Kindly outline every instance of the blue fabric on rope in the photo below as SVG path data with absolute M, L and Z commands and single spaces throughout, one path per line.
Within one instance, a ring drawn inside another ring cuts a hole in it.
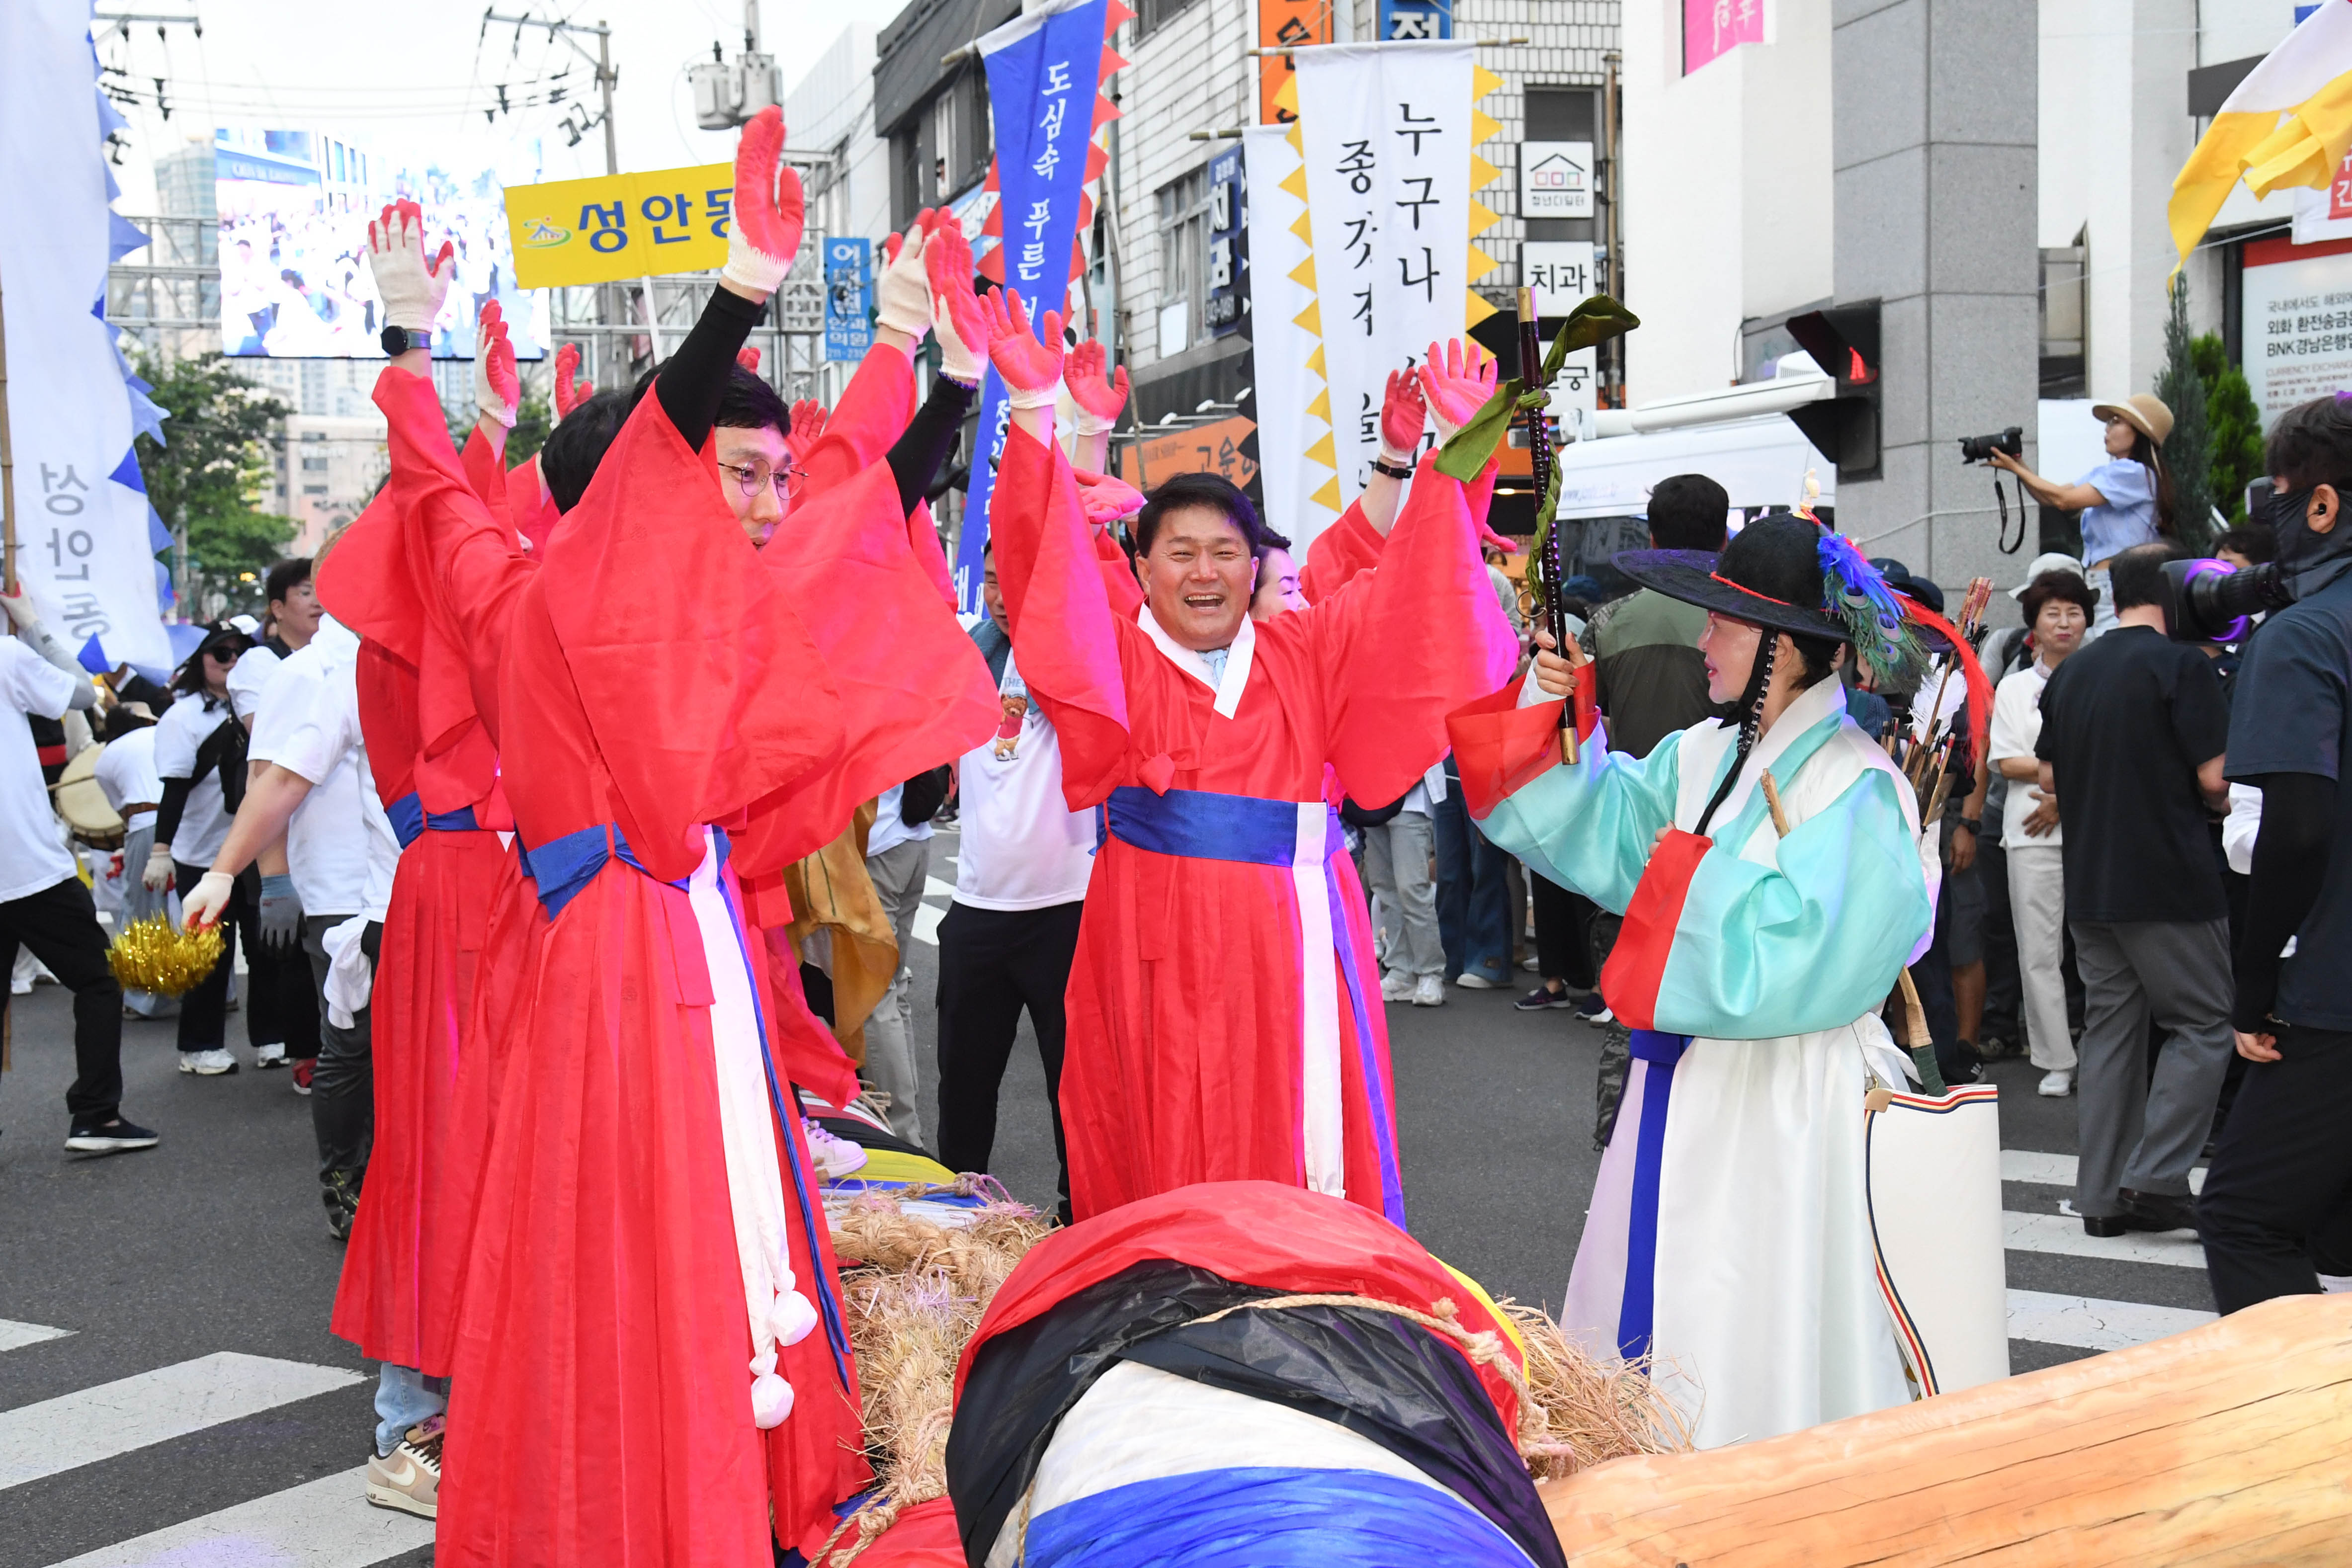
M 1619 1354 L 1627 1361 L 1638 1360 L 1650 1353 L 1654 1316 L 1657 1218 L 1663 1144 L 1675 1068 L 1691 1042 L 1691 1037 L 1637 1029 L 1632 1031 L 1629 1049 L 1632 1058 L 1646 1064 L 1631 1196 L 1624 1281 L 1618 1333 Z
M 1373 1471 L 1242 1467 L 1168 1476 L 1113 1488 L 1054 1508 L 1029 1519 L 1023 1559 L 1029 1568 L 1187 1568 L 1204 1563 L 1245 1563 L 1255 1568 L 1423 1568 L 1440 1561 L 1455 1568 L 1528 1568 L 1531 1559 L 1493 1523 L 1451 1493 L 1431 1484 Z
M 1170 856 L 1292 868 L 1297 853 L 1298 806 L 1289 801 L 1206 791 L 1171 789 L 1160 794 L 1134 785 L 1115 789 L 1107 803 L 1106 822 L 1109 834 L 1136 848 Z M 1383 1215 L 1402 1229 L 1406 1224 L 1392 1128 L 1370 1032 L 1369 1001 L 1362 977 L 1370 967 L 1356 947 L 1354 927 L 1345 917 L 1333 856 L 1345 851 L 1344 832 L 1337 814 L 1328 809 L 1324 868 L 1335 946 L 1353 1017 L 1360 1070 L 1365 1082 L 1381 1171 Z

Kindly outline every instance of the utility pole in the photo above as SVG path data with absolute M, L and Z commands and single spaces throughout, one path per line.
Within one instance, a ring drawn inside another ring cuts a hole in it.
M 551 42 L 560 38 L 593 67 L 601 100 L 601 118 L 607 176 L 619 173 L 614 98 L 618 75 L 610 59 L 610 25 L 601 20 L 593 26 L 563 20 L 498 13 L 493 6 L 483 13 L 482 33 L 494 22 L 521 28 L 544 28 Z M 613 324 L 618 314 L 612 294 L 613 285 L 597 285 L 595 290 L 599 325 Z M 593 338 L 597 355 L 591 366 L 592 379 L 604 385 L 614 384 L 602 362 L 604 338 L 600 334 Z M 592 57 L 575 35 L 593 36 L 597 39 L 596 52 Z M 646 284 L 649 319 L 654 312 L 650 280 Z

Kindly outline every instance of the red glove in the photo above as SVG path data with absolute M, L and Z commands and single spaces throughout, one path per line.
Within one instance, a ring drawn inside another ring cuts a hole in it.
M 1058 311 L 1045 311 L 1040 323 L 1044 341 L 1030 332 L 1030 319 L 1017 289 L 992 290 L 982 304 L 986 310 L 990 360 L 1007 386 L 1011 404 L 1017 409 L 1051 408 L 1061 378 L 1063 322 Z
M 762 351 L 756 346 L 748 345 L 737 350 L 736 362 L 746 370 L 755 374 L 759 371 Z
M 803 465 L 823 434 L 829 417 L 829 412 L 824 405 L 814 400 L 802 400 L 793 404 L 791 427 L 786 438 L 789 451 L 795 461 Z
M 1412 370 L 1389 371 L 1380 424 L 1381 455 L 1384 460 L 1395 464 L 1409 464 L 1416 455 L 1426 421 L 1427 406 L 1417 375 Z
M 520 392 L 517 359 L 499 301 L 492 298 L 483 305 L 478 327 L 476 362 L 476 392 L 478 408 L 482 416 L 511 430 L 517 420 Z
M 740 138 L 735 162 L 735 193 L 728 238 L 728 259 L 721 275 L 761 295 L 772 294 L 788 275 L 799 250 L 804 224 L 804 201 L 797 172 L 781 162 L 785 133 L 781 110 L 771 104 L 745 125 Z
M 1087 340 L 1072 348 L 1065 367 L 1066 383 L 1078 412 L 1076 429 L 1081 435 L 1102 434 L 1111 431 L 1130 393 L 1129 379 L 1124 366 L 1115 368 L 1108 383 L 1104 378 L 1108 353 L 1099 340 Z
M 558 350 L 555 364 L 554 402 L 559 421 L 569 416 L 575 408 L 594 394 L 594 383 L 575 379 L 583 356 L 578 345 L 566 343 Z
M 924 270 L 929 287 L 932 327 L 940 348 L 942 373 L 966 385 L 976 385 L 985 371 L 988 342 L 987 319 L 972 292 L 973 263 L 969 245 L 952 214 L 941 215 L 923 251 Z
M 1418 375 L 1429 409 L 1438 423 L 1441 444 L 1453 436 L 1493 394 L 1497 379 L 1497 362 L 1490 357 L 1482 356 L 1475 341 L 1466 347 L 1460 339 L 1449 340 L 1441 354 L 1440 346 L 1433 341 Z

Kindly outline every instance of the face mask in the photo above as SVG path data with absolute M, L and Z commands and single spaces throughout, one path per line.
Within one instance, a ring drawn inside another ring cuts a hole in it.
M 2325 535 L 2311 531 L 2306 515 L 2312 491 L 2303 491 L 2273 495 L 2268 516 L 2276 543 L 2276 559 L 2282 581 L 2296 600 L 2318 591 L 2352 570 L 2352 533 L 2339 515 L 2338 526 Z

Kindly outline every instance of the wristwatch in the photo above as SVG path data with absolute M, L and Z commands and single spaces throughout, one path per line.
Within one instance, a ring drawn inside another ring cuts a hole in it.
M 430 352 L 432 330 L 428 328 L 421 330 L 388 324 L 380 334 L 380 342 L 388 357 L 395 358 L 411 350 L 421 349 Z
M 1370 465 L 1375 472 L 1401 480 L 1411 480 L 1414 475 L 1414 469 L 1409 465 L 1391 465 L 1377 455 Z
M 1973 834 L 1981 835 L 1983 829 L 1981 818 L 1972 819 L 1963 817 L 1956 819 L 1958 825 L 1967 829 Z

